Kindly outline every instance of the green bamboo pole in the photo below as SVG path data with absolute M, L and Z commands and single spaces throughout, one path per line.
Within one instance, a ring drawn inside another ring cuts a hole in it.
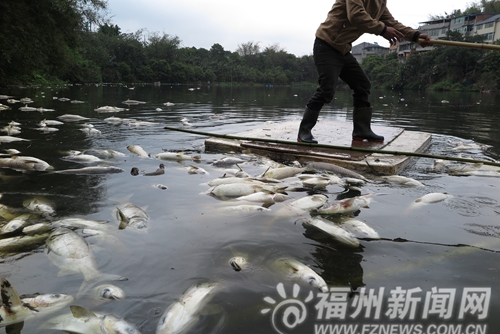
M 486 50 L 491 50 L 500 51 L 500 45 L 496 45 L 483 43 L 477 43 L 463 42 L 444 40 L 438 40 L 430 39 L 430 44 L 436 45 L 453 46 L 469 48 L 472 48 Z M 424 42 L 425 40 L 420 38 L 420 42 Z
M 224 134 L 219 134 L 171 127 L 165 125 L 164 129 L 169 130 L 194 134 L 211 137 L 230 139 L 245 141 L 265 142 L 270 143 L 291 145 L 300 146 L 307 146 L 313 148 L 322 148 L 342 150 L 375 153 L 393 155 L 410 156 L 446 160 L 473 163 L 480 163 L 493 166 L 500 167 L 500 163 L 482 160 L 471 159 L 465 158 L 434 155 L 424 153 L 416 152 L 393 151 L 387 150 L 381 150 L 348 146 L 340 146 L 321 144 L 317 144 L 298 142 L 261 138 L 246 137 Z

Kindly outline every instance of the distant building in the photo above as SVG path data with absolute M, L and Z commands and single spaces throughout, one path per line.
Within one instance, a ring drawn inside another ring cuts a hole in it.
M 352 47 L 352 54 L 360 64 L 366 56 L 371 55 L 375 55 L 384 56 L 388 54 L 389 52 L 389 48 L 378 45 L 380 44 L 375 43 L 371 43 L 363 42 Z
M 476 23 L 473 30 L 474 35 L 478 35 L 483 36 L 486 43 L 492 43 L 496 39 L 500 38 L 500 14 L 494 15 Z
M 444 39 L 448 31 L 460 32 L 463 36 L 484 35 L 486 42 L 492 42 L 500 37 L 500 15 L 495 15 L 488 13 L 479 13 L 477 14 L 468 14 L 457 17 L 421 22 L 422 25 L 417 29 L 421 32 L 427 34 L 433 39 Z M 433 47 L 422 48 L 416 43 L 405 41 L 401 41 L 398 46 L 398 58 L 403 61 L 412 54 L 422 52 L 431 51 Z

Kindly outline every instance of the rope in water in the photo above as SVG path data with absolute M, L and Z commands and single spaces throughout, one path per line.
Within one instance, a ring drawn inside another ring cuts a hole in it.
M 270 139 L 262 138 L 244 137 L 225 134 L 219 134 L 199 131 L 177 128 L 168 126 L 164 126 L 164 129 L 169 130 L 194 134 L 211 137 L 230 139 L 244 141 L 266 142 L 270 143 L 291 145 L 300 146 L 305 146 L 313 148 L 323 148 L 341 150 L 383 154 L 419 157 L 426 158 L 447 160 L 454 161 L 472 163 L 480 163 L 482 164 L 500 167 L 500 163 L 490 161 L 448 156 L 435 155 L 418 152 L 392 151 L 388 150 L 381 150 L 348 146 L 340 146 L 321 144 L 317 144 Z

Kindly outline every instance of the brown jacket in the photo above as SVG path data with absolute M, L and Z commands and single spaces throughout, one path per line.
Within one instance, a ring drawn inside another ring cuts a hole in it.
M 350 52 L 352 47 L 351 43 L 358 39 L 362 34 L 367 33 L 378 35 L 383 35 L 387 27 L 392 27 L 404 34 L 406 40 L 411 41 L 416 41 L 421 33 L 416 30 L 406 26 L 395 20 L 389 11 L 386 6 L 387 0 L 337 0 L 329 12 L 326 21 L 321 24 L 316 32 L 316 37 L 320 38 L 328 43 L 343 54 Z

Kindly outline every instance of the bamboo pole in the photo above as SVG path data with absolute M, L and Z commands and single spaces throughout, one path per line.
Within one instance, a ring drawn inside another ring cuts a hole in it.
M 459 47 L 472 48 L 486 50 L 491 50 L 500 51 L 500 45 L 496 45 L 483 43 L 479 43 L 461 42 L 445 40 L 437 40 L 431 39 L 429 43 L 434 45 L 455 46 Z M 426 41 L 424 39 L 420 39 L 421 43 L 422 42 Z
M 164 126 L 164 129 L 168 130 L 188 133 L 211 137 L 230 139 L 244 141 L 251 141 L 300 146 L 307 146 L 313 148 L 322 148 L 342 150 L 363 152 L 384 154 L 391 155 L 395 155 L 419 157 L 455 161 L 471 163 L 480 163 L 493 166 L 500 167 L 500 163 L 489 161 L 447 156 L 433 155 L 424 153 L 416 152 L 393 151 L 385 150 L 381 150 L 348 146 L 338 146 L 322 144 L 315 144 L 309 143 L 288 141 L 272 139 L 262 138 L 245 137 L 223 134 L 218 134 L 185 129 L 176 128 L 168 126 Z

